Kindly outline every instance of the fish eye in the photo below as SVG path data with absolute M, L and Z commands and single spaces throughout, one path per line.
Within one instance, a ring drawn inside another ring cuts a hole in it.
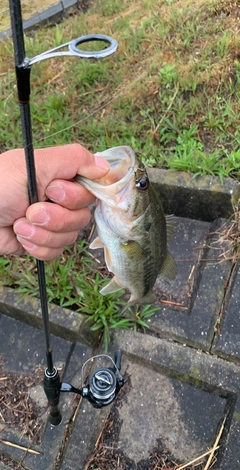
M 136 188 L 144 191 L 148 189 L 149 185 L 149 181 L 147 177 L 145 176 L 141 177 L 137 182 L 136 180 Z

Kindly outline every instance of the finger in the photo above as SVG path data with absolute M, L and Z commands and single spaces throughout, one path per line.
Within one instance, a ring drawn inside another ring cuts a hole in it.
M 52 201 L 61 205 L 62 206 L 72 210 L 79 209 L 91 205 L 95 199 L 93 195 L 82 186 L 78 183 L 76 183 L 64 180 L 53 180 L 50 184 L 46 189 L 46 194 L 48 198 Z
M 6 255 L 10 254 L 21 255 L 25 254 L 25 250 L 17 239 L 12 227 L 3 227 L 5 228 L 0 228 L 0 255 Z
M 52 180 L 57 179 L 64 179 L 69 180 L 74 178 L 77 173 L 90 179 L 95 179 L 100 178 L 106 174 L 109 170 L 109 163 L 101 157 L 95 156 L 79 144 L 71 144 L 52 148 L 39 149 L 35 151 L 35 155 L 36 173 L 40 192 L 39 197 L 41 200 L 45 193 L 45 189 Z
M 67 245 L 72 245 L 76 240 L 78 235 L 78 231 L 73 231 L 65 233 L 61 233 L 53 232 L 46 230 L 40 227 L 33 227 L 34 231 L 30 237 L 26 237 L 17 235 L 18 242 L 19 241 L 23 247 L 29 251 L 38 247 L 54 248 L 55 249 L 62 248 Z
M 78 230 L 84 227 L 89 223 L 91 215 L 90 211 L 87 207 L 73 211 L 67 209 L 56 204 L 47 202 L 45 203 L 37 203 L 29 207 L 26 212 L 26 220 L 29 224 L 28 229 L 32 230 L 37 226 L 41 226 L 48 230 L 55 232 L 69 232 L 74 230 Z M 18 219 L 18 221 L 14 223 L 14 230 L 16 234 L 16 225 L 21 221 L 25 221 L 25 217 L 21 219 Z
M 24 241 L 24 244 L 22 245 L 22 249 L 23 247 L 25 254 L 26 252 L 33 256 L 37 259 L 39 260 L 46 261 L 51 260 L 58 257 L 62 254 L 64 247 L 56 248 L 43 247 L 32 244 L 28 241 Z

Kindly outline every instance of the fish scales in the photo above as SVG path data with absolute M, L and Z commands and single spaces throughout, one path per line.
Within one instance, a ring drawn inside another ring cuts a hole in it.
M 109 271 L 115 273 L 119 281 L 126 286 L 131 292 L 136 291 L 142 299 L 153 286 L 160 269 L 163 259 L 164 246 L 159 235 L 162 224 L 165 224 L 165 219 L 160 217 L 155 222 L 152 216 L 152 211 L 159 210 L 154 204 L 150 203 L 147 210 L 148 213 L 142 221 L 137 218 L 135 222 L 130 229 L 127 238 L 117 236 L 106 221 L 112 216 L 111 211 L 105 213 L 105 221 L 102 216 L 103 204 L 101 201 L 96 209 L 95 216 L 100 240 L 104 240 L 105 247 L 105 258 L 107 265 Z M 136 235 L 141 237 L 136 247 L 128 241 L 133 240 Z M 125 249 L 130 246 L 129 250 Z
M 172 232 L 171 223 L 165 218 L 159 197 L 149 182 L 146 170 L 143 164 L 137 160 L 133 150 L 129 147 L 116 147 L 97 154 L 109 161 L 110 169 L 108 175 L 100 180 L 92 181 L 77 175 L 77 180 L 98 198 L 95 214 L 98 236 L 91 244 L 91 248 L 104 248 L 104 256 L 108 270 L 114 274 L 114 278 L 100 292 L 104 295 L 124 288 L 129 290 L 131 295 L 126 308 L 136 303 L 152 303 L 155 299 L 152 289 L 159 274 L 174 280 L 176 274 L 176 265 L 167 248 L 167 234 Z

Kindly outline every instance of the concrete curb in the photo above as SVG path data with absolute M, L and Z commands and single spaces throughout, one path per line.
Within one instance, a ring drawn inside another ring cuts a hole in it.
M 150 178 L 161 198 L 165 212 L 169 214 L 172 213 L 177 216 L 206 221 L 212 221 L 218 218 L 227 218 L 233 215 L 233 206 L 240 197 L 240 184 L 231 179 L 225 179 L 222 184 L 218 178 L 206 176 L 199 177 L 186 173 L 153 168 L 148 170 Z M 80 341 L 84 344 L 95 346 L 98 340 L 98 332 L 92 332 L 90 329 L 91 324 L 84 321 L 88 317 L 79 313 L 50 304 L 49 307 L 51 331 L 54 334 L 71 341 Z M 28 296 L 21 300 L 19 295 L 12 289 L 5 287 L 0 287 L 0 310 L 6 315 L 24 322 L 41 329 L 42 326 L 40 302 L 38 299 Z
M 54 22 L 58 22 L 62 20 L 69 12 L 68 10 L 71 8 L 77 8 L 79 4 L 79 0 L 62 0 L 62 1 L 42 12 L 32 17 L 27 20 L 23 21 L 23 28 L 25 31 L 30 29 L 36 26 L 40 23 Z M 11 28 L 4 32 L 0 33 L 0 40 L 6 39 L 7 37 L 11 37 L 12 33 Z
M 87 316 L 77 312 L 60 307 L 51 303 L 49 307 L 50 332 L 53 334 L 69 341 L 78 342 L 92 347 L 96 346 L 99 340 L 99 333 L 90 331 L 91 323 L 85 321 Z M 34 297 L 28 296 L 21 300 L 21 295 L 17 293 L 11 288 L 0 286 L 0 311 L 7 316 L 23 322 L 39 329 L 43 329 L 42 322 L 41 307 L 40 300 Z
M 164 210 L 166 214 L 173 214 L 176 216 L 211 222 L 218 218 L 228 218 L 232 216 L 234 211 L 234 207 L 240 197 L 240 183 L 230 178 L 225 178 L 222 183 L 218 177 L 208 176 L 196 176 L 193 174 L 185 172 L 180 172 L 155 168 L 149 168 L 148 173 L 150 178 L 161 198 Z

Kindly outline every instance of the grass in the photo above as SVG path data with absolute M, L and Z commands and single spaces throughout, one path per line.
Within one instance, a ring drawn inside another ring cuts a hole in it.
M 106 296 L 99 295 L 99 290 L 106 285 L 106 270 L 105 266 L 96 267 L 96 260 L 89 255 L 88 244 L 85 240 L 81 240 L 75 244 L 74 249 L 70 248 L 66 248 L 62 256 L 45 264 L 47 296 L 49 302 L 53 302 L 63 307 L 70 308 L 87 315 L 86 321 L 91 322 L 90 331 L 102 330 L 103 336 L 106 351 L 108 348 L 109 338 L 111 329 L 122 329 L 132 327 L 136 330 L 138 327 L 143 328 L 149 327 L 146 321 L 157 309 L 146 306 L 140 311 L 137 308 L 135 314 L 129 310 L 129 317 L 124 319 L 121 315 L 121 311 L 125 305 L 125 303 L 122 297 L 123 291 Z M 20 257 L 12 256 L 0 257 L 0 279 L 1 285 L 10 286 L 16 290 L 20 295 L 20 299 L 28 295 L 35 297 L 39 297 L 36 260 L 29 255 L 26 257 Z
M 31 74 L 32 92 L 32 116 L 35 147 L 54 145 L 75 141 L 82 143 L 91 150 L 101 150 L 114 145 L 127 144 L 133 147 L 146 164 L 201 174 L 238 177 L 240 164 L 239 135 L 240 61 L 239 50 L 240 40 L 237 30 L 236 18 L 240 16 L 240 3 L 228 0 L 195 0 L 193 12 L 192 2 L 184 0 L 137 0 L 130 2 L 117 0 L 109 1 L 98 0 L 92 4 L 86 14 L 78 12 L 58 25 L 51 27 L 44 26 L 26 35 L 26 52 L 30 57 L 83 34 L 94 32 L 107 34 L 117 39 L 119 43 L 118 53 L 103 60 L 79 60 L 75 58 L 53 59 L 33 66 Z M 0 125 L 0 145 L 3 150 L 22 145 L 22 141 L 16 97 L 12 44 L 9 40 L 2 43 L 3 60 L 0 66 L 1 94 L 0 112 L 2 117 Z
M 34 142 L 35 148 L 78 141 L 92 151 L 100 151 L 112 146 L 123 144 L 132 146 L 146 165 L 201 174 L 217 175 L 222 179 L 228 176 L 239 179 L 240 161 L 239 112 L 240 90 L 240 37 L 238 33 L 238 25 L 240 14 L 240 2 L 228 0 L 162 0 L 97 0 L 91 4 L 86 14 L 78 11 L 58 25 L 42 26 L 26 34 L 26 54 L 30 57 L 84 34 L 101 33 L 114 37 L 119 43 L 119 50 L 109 58 L 98 60 L 82 60 L 74 58 L 53 59 L 34 65 L 31 72 L 31 102 Z M 103 298 L 97 293 L 104 280 L 98 270 L 94 269 L 87 282 L 83 278 L 90 269 L 84 247 L 80 244 L 81 256 L 72 250 L 66 251 L 62 258 L 47 264 L 48 296 L 64 306 L 76 305 L 79 310 L 88 314 L 94 322 L 93 328 L 103 328 L 106 345 L 111 327 L 126 327 L 136 323 L 121 319 L 118 312 L 121 307 L 117 297 Z M 22 146 L 22 139 L 16 93 L 16 84 L 11 39 L 1 43 L 0 86 L 0 146 L 2 150 Z M 24 274 L 20 264 L 21 279 L 15 279 L 14 284 L 24 295 L 29 285 L 32 292 L 37 293 L 36 280 L 34 274 L 34 262 L 29 259 L 24 265 Z M 9 270 L 17 272 L 16 260 L 2 258 L 0 267 L 2 282 L 10 283 Z M 141 316 L 138 312 L 135 319 L 140 326 L 150 314 L 149 310 L 142 310 Z

